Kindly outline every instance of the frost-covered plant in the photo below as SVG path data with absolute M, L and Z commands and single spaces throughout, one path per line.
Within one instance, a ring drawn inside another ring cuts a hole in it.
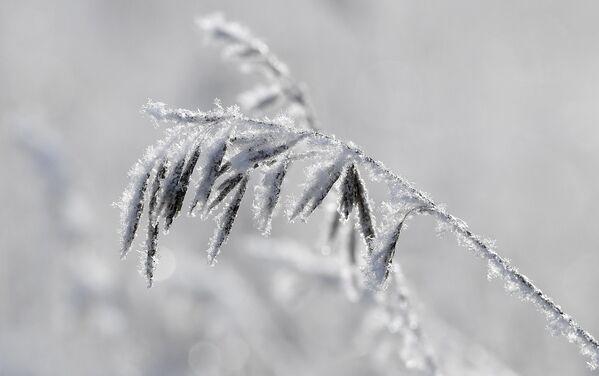
M 268 234 L 273 216 L 281 203 L 281 194 L 289 170 L 298 164 L 307 166 L 301 195 L 290 198 L 286 211 L 289 219 L 306 221 L 333 191 L 337 191 L 337 209 L 330 234 L 335 235 L 338 223 L 348 221 L 352 216 L 365 248 L 360 262 L 367 287 L 375 290 L 387 287 L 393 268 L 394 254 L 400 235 L 408 220 L 418 215 L 428 215 L 436 219 L 441 229 L 454 233 L 459 243 L 487 262 L 490 276 L 503 279 L 507 292 L 533 304 L 545 315 L 552 333 L 562 335 L 578 346 L 591 368 L 597 368 L 599 361 L 599 343 L 525 276 L 495 252 L 492 243 L 474 234 L 464 222 L 452 215 L 420 190 L 351 143 L 347 143 L 314 129 L 314 122 L 305 120 L 311 129 L 299 129 L 290 118 L 255 118 L 246 116 L 235 106 L 225 108 L 218 102 L 213 110 L 206 112 L 171 108 L 163 103 L 149 101 L 142 110 L 157 123 L 172 123 L 165 137 L 147 151 L 130 172 L 130 183 L 120 202 L 121 211 L 122 257 L 127 254 L 137 233 L 144 211 L 148 218 L 144 267 L 148 285 L 152 284 L 160 225 L 167 230 L 182 211 L 185 198 L 191 188 L 189 213 L 216 217 L 217 225 L 207 251 L 209 263 L 213 266 L 220 251 L 230 234 L 242 201 L 248 191 L 251 176 L 260 175 L 260 180 L 254 190 L 254 206 L 257 228 Z M 245 66 L 264 68 L 279 87 L 277 98 L 289 100 L 282 82 L 298 88 L 285 67 L 271 54 L 266 46 L 242 28 L 214 16 L 200 23 L 215 36 L 229 42 L 227 56 L 238 58 Z M 387 187 L 387 199 L 378 205 L 369 197 L 367 182 L 382 182 Z M 195 174 L 197 182 L 191 185 Z
M 588 356 L 590 366 L 596 367 L 599 351 L 599 344 L 568 315 L 528 279 L 495 252 L 489 242 L 474 234 L 463 221 L 453 216 L 422 192 L 356 147 L 319 132 L 293 128 L 287 119 L 253 119 L 242 115 L 237 107 L 224 108 L 219 105 L 213 110 L 206 112 L 170 108 L 162 103 L 149 101 L 143 111 L 156 121 L 176 124 L 156 146 L 151 147 L 130 173 L 131 182 L 122 199 L 122 256 L 127 255 L 135 236 L 148 198 L 147 213 L 150 220 L 147 241 L 146 277 L 151 285 L 159 222 L 162 217 L 165 230 L 179 214 L 189 187 L 189 179 L 197 164 L 199 173 L 195 196 L 190 210 L 205 215 L 212 214 L 218 207 L 222 208 L 217 217 L 217 226 L 208 250 L 209 263 L 214 264 L 217 256 L 230 233 L 242 199 L 246 193 L 250 174 L 261 174 L 266 185 L 256 190 L 254 205 L 260 223 L 268 223 L 279 203 L 281 187 L 288 169 L 299 160 L 309 164 L 302 195 L 291 200 L 287 211 L 290 221 L 298 218 L 305 221 L 319 207 L 336 184 L 341 193 L 338 210 L 343 218 L 346 212 L 356 216 L 358 230 L 366 246 L 364 270 L 372 287 L 384 286 L 392 267 L 393 257 L 401 230 L 410 216 L 431 215 L 445 228 L 455 234 L 460 243 L 488 262 L 490 274 L 503 279 L 509 292 L 536 305 L 546 317 L 553 332 L 562 335 L 579 346 L 584 355 Z M 383 182 L 388 189 L 388 201 L 384 203 L 386 215 L 377 226 L 376 215 L 359 169 L 369 172 L 370 180 Z

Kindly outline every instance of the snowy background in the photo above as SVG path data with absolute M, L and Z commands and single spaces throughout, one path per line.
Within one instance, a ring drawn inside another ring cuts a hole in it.
M 163 252 L 156 285 L 149 291 L 139 273 L 136 256 L 119 261 L 118 210 L 112 207 L 127 183 L 127 172 L 148 145 L 163 134 L 138 112 L 147 97 L 187 108 L 210 109 L 216 96 L 228 105 L 257 79 L 220 60 L 218 49 L 205 46 L 193 22 L 195 16 L 218 10 L 253 29 L 288 64 L 295 77 L 307 84 L 323 129 L 345 140 L 352 140 L 467 221 L 476 233 L 497 240 L 498 250 L 588 330 L 598 336 L 599 262 L 598 199 L 599 121 L 599 4 L 595 1 L 360 1 L 356 0 L 286 1 L 57 1 L 4 0 L 0 2 L 0 156 L 2 163 L 0 226 L 0 375 L 381 375 L 401 373 L 401 366 L 372 355 L 373 346 L 363 342 L 366 308 L 348 301 L 339 289 L 261 259 L 257 250 L 290 251 L 317 245 L 324 217 L 315 216 L 306 226 L 275 221 L 271 242 L 257 237 L 249 207 L 245 206 L 216 268 L 207 267 L 204 254 L 214 223 L 184 218 L 162 241 Z M 426 333 L 448 375 L 591 375 L 574 345 L 548 335 L 542 316 L 533 308 L 505 294 L 499 282 L 486 282 L 486 265 L 455 244 L 454 238 L 436 236 L 433 220 L 420 217 L 405 232 L 396 258 L 403 267 Z

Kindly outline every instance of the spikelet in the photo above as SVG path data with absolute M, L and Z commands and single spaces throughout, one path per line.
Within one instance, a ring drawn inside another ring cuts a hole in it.
M 121 209 L 121 257 L 124 258 L 130 249 L 136 234 L 141 216 L 143 211 L 145 194 L 150 173 L 142 170 L 141 163 L 138 163 L 134 169 L 130 174 L 131 178 L 131 182 L 129 186 L 124 192 L 120 205 Z
M 231 168 L 237 171 L 242 172 L 252 168 L 256 168 L 266 163 L 274 163 L 274 159 L 295 146 L 301 139 L 301 137 L 295 137 L 292 139 L 286 139 L 282 142 L 279 140 L 272 140 L 269 144 L 269 139 L 259 138 L 259 142 L 242 148 L 230 161 L 226 163 L 227 169 Z
M 165 229 L 168 230 L 173 221 L 178 215 L 182 207 L 183 201 L 188 188 L 190 178 L 198 160 L 200 153 L 200 148 L 198 144 L 193 150 L 190 156 L 181 172 L 178 180 L 165 210 Z
M 209 152 L 206 163 L 204 165 L 201 171 L 201 175 L 198 182 L 194 199 L 190 207 L 190 213 L 193 213 L 197 206 L 202 210 L 205 206 L 211 193 L 214 184 L 219 174 L 219 170 L 221 169 L 221 164 L 227 149 L 227 143 L 225 139 L 221 139 L 217 143 Z
M 253 201 L 254 215 L 258 230 L 265 235 L 269 234 L 271 229 L 273 215 L 279 201 L 281 191 L 281 187 L 284 180 L 291 161 L 288 157 L 283 157 L 281 160 L 268 167 L 263 176 L 260 183 L 254 189 L 254 203 Z
M 210 265 L 215 265 L 217 256 L 222 246 L 226 241 L 230 233 L 243 197 L 246 190 L 249 177 L 248 175 L 244 175 L 241 179 L 236 193 L 226 209 L 218 219 L 217 222 L 217 226 L 214 234 L 211 240 L 209 248 L 207 252 Z
M 222 41 L 226 44 L 222 55 L 226 59 L 238 62 L 242 70 L 247 71 L 261 71 L 273 78 L 288 76 L 288 69 L 275 55 L 270 52 L 268 46 L 263 42 L 255 37 L 245 28 L 237 23 L 226 21 L 222 14 L 217 13 L 197 20 L 197 25 L 213 39 L 216 41 Z
M 359 229 L 368 249 L 369 254 L 373 252 L 374 247 L 375 231 L 375 222 L 370 205 L 367 191 L 357 169 L 354 169 L 354 187 L 355 191 L 354 200 L 358 209 Z
M 238 100 L 244 110 L 248 111 L 265 112 L 276 105 L 276 104 L 282 100 L 283 93 L 279 84 L 273 84 L 271 85 L 259 85 L 254 88 L 239 95 Z
M 166 158 L 164 158 L 157 164 L 156 171 L 153 181 L 151 190 L 150 199 L 148 206 L 148 216 L 150 222 L 156 222 L 159 213 L 157 211 L 158 199 L 158 195 L 162 187 L 162 183 L 166 175 L 168 162 Z
M 370 272 L 375 284 L 381 286 L 385 284 L 392 268 L 392 264 L 399 237 L 406 223 L 412 216 L 425 211 L 425 207 L 420 206 L 410 207 L 402 211 L 394 211 L 390 205 L 386 205 L 386 210 L 390 212 L 387 216 L 387 222 L 390 222 L 383 234 L 378 239 L 376 251 L 370 257 Z
M 301 198 L 298 200 L 288 219 L 293 220 L 298 216 L 302 221 L 306 221 L 309 216 L 323 201 L 328 194 L 332 187 L 339 178 L 343 169 L 346 158 L 345 154 L 341 153 L 329 165 L 323 165 L 319 164 L 313 167 L 308 173 L 308 182 Z
M 277 156 L 293 147 L 297 141 L 290 142 L 286 142 L 282 144 L 271 146 L 266 147 L 248 152 L 246 158 L 245 158 L 249 164 L 254 165 L 259 164 L 265 161 L 271 160 Z
M 159 205 L 157 210 L 159 215 L 163 215 L 165 219 L 165 230 L 166 232 L 172 222 L 174 210 L 174 200 L 176 195 L 179 182 L 185 163 L 185 154 L 183 153 L 173 165 L 173 168 L 169 171 L 168 175 L 165 179 L 162 189 L 162 194 Z
M 146 256 L 144 266 L 145 274 L 148 285 L 148 287 L 152 287 L 154 272 L 156 255 L 157 251 L 157 240 L 159 232 L 159 225 L 157 217 L 156 209 L 158 198 L 158 193 L 160 190 L 163 179 L 164 180 L 166 173 L 166 160 L 164 159 L 159 162 L 152 185 L 149 204 L 148 207 L 148 227 L 146 243 Z
M 343 219 L 347 220 L 353 208 L 355 201 L 357 192 L 356 171 L 355 165 L 352 163 L 345 169 L 344 176 L 341 182 L 339 192 L 340 190 L 340 196 L 338 208 L 338 211 Z

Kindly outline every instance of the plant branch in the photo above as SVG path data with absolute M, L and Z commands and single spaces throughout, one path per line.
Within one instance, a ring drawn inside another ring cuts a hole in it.
M 491 275 L 500 276 L 509 292 L 532 304 L 545 315 L 552 333 L 564 336 L 568 341 L 577 345 L 583 355 L 588 358 L 588 364 L 593 370 L 597 367 L 599 359 L 599 344 L 588 332 L 583 329 L 550 298 L 538 288 L 526 277 L 499 255 L 487 241 L 472 232 L 464 221 L 452 215 L 402 177 L 389 170 L 383 163 L 367 155 L 357 146 L 345 143 L 332 136 L 313 130 L 301 130 L 290 126 L 281 120 L 255 119 L 244 116 L 234 107 L 225 110 L 221 108 L 207 113 L 182 109 L 172 109 L 162 103 L 149 101 L 143 111 L 156 121 L 163 122 L 170 122 L 182 125 L 200 125 L 210 123 L 237 123 L 239 128 L 242 124 L 278 132 L 287 136 L 293 135 L 324 148 L 337 148 L 343 150 L 349 158 L 369 169 L 374 177 L 383 180 L 387 186 L 392 198 L 406 197 L 417 202 L 422 209 L 422 213 L 432 215 L 441 225 L 455 234 L 460 244 L 471 250 L 476 255 L 487 261 Z M 372 254 L 373 260 L 378 255 Z M 379 284 L 383 281 L 375 281 Z

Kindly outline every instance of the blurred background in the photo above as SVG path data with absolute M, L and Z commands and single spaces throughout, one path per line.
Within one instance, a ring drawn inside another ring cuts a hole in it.
M 354 142 L 466 220 L 474 232 L 497 240 L 497 249 L 590 332 L 599 336 L 598 218 L 599 114 L 599 4 L 595 1 L 361 1 L 357 0 L 261 1 L 145 1 L 5 0 L 0 2 L 0 157 L 2 161 L 0 228 L 0 375 L 372 375 L 411 374 L 399 365 L 373 357 L 374 346 L 363 340 L 369 307 L 349 301 L 335 284 L 263 259 L 263 251 L 288 252 L 317 245 L 324 218 L 317 215 L 307 224 L 288 225 L 278 217 L 269 241 L 259 238 L 246 202 L 216 268 L 207 267 L 204 252 L 215 223 L 184 217 L 161 242 L 162 252 L 156 286 L 147 290 L 134 253 L 124 262 L 119 259 L 119 211 L 112 206 L 126 186 L 128 169 L 163 132 L 138 112 L 148 97 L 180 107 L 210 109 L 216 96 L 228 105 L 258 80 L 221 61 L 219 50 L 205 45 L 192 19 L 218 9 L 262 37 L 308 88 L 323 130 Z M 456 244 L 451 236 L 437 237 L 433 220 L 418 217 L 404 234 L 396 258 L 402 265 L 423 329 L 447 375 L 592 375 L 575 347 L 547 333 L 543 316 L 532 307 L 504 293 L 501 283 L 486 281 L 486 265 Z

